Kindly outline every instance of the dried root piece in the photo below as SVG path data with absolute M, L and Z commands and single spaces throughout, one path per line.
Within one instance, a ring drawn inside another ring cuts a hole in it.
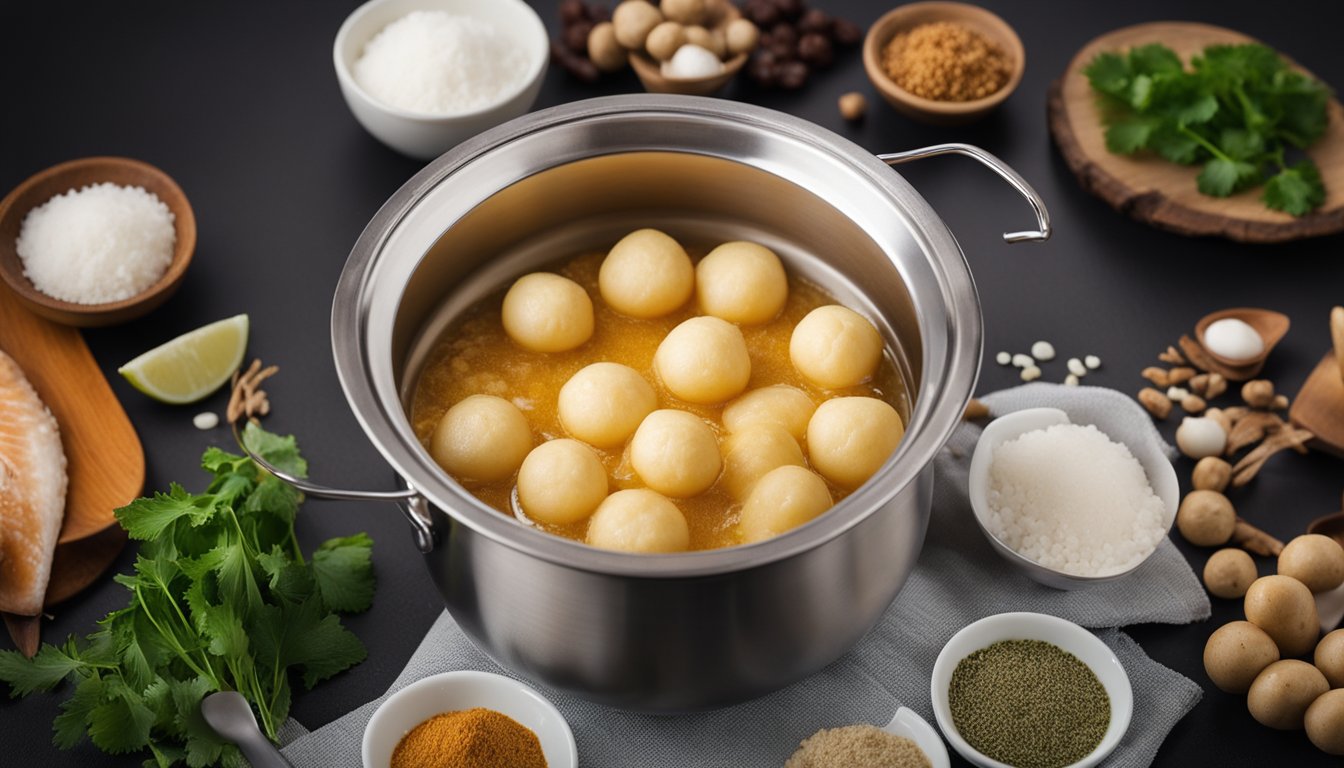
M 1238 517 L 1236 521 L 1231 542 L 1254 554 L 1277 557 L 1282 551 L 1284 547 L 1283 542 Z
M 1284 426 L 1283 420 L 1273 413 L 1262 411 L 1254 411 L 1234 420 L 1232 429 L 1228 436 L 1227 444 L 1225 448 L 1225 455 L 1232 455 L 1247 447 L 1259 442 L 1267 437 L 1280 431 Z
M 1168 346 L 1167 350 L 1157 356 L 1160 361 L 1173 365 L 1185 365 L 1187 362 L 1186 358 L 1173 346 Z
M 963 418 L 968 421 L 987 418 L 989 414 L 988 406 L 978 399 L 972 399 L 966 407 Z
M 1315 436 L 1307 430 L 1292 428 L 1284 428 L 1271 435 L 1234 465 L 1231 486 L 1241 487 L 1253 480 L 1268 459 L 1284 449 L 1291 448 L 1305 453 L 1307 443 Z
M 1228 385 L 1226 378 L 1218 373 L 1212 372 L 1208 374 L 1208 382 L 1206 390 L 1203 395 L 1206 399 L 1211 400 L 1221 395 L 1227 391 Z
M 1276 393 L 1269 407 L 1273 410 L 1283 411 L 1289 408 L 1290 403 L 1286 395 Z
M 1179 341 L 1180 349 L 1188 360 L 1190 365 L 1204 372 L 1210 372 L 1218 368 L 1216 363 L 1195 340 L 1184 334 Z
M 1241 390 L 1242 397 L 1248 406 L 1255 408 L 1268 408 L 1272 405 L 1275 398 L 1275 390 L 1273 382 L 1266 379 L 1257 379 L 1245 383 Z
M 1151 366 L 1146 368 L 1141 372 L 1141 376 L 1149 381 L 1156 387 L 1161 389 L 1165 389 L 1171 385 L 1169 374 L 1167 370 L 1156 366 Z
M 1168 380 L 1171 385 L 1179 385 L 1189 381 L 1197 374 L 1196 369 L 1186 366 L 1179 366 L 1171 369 L 1168 373 Z
M 1138 394 L 1137 398 L 1141 405 L 1155 418 L 1159 420 L 1165 419 L 1170 413 L 1173 405 L 1171 399 L 1164 393 L 1152 388 L 1144 388 Z
M 1180 400 L 1181 408 L 1186 412 L 1192 415 L 1197 415 L 1205 410 L 1207 406 L 1206 400 L 1194 394 L 1188 394 Z
M 260 359 L 255 359 L 245 371 L 235 371 L 232 380 L 232 391 L 226 411 L 226 420 L 231 424 L 236 423 L 241 418 L 256 422 L 259 417 L 267 415 L 270 409 L 268 398 L 264 390 L 260 389 L 261 383 L 279 371 L 279 366 L 263 367 Z

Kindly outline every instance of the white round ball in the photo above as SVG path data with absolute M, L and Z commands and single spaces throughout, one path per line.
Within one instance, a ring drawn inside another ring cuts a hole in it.
M 776 468 L 787 465 L 805 466 L 803 454 L 796 440 L 787 432 L 780 427 L 762 425 L 731 433 L 723 442 L 723 467 L 722 484 L 734 498 L 743 499 L 749 495 L 753 486 L 765 475 Z
M 643 319 L 662 317 L 685 304 L 694 290 L 695 272 L 689 256 L 678 242 L 661 231 L 646 228 L 632 232 L 616 243 L 604 259 L 599 271 L 599 290 L 603 299 L 619 313 Z
M 538 272 L 525 275 L 514 282 L 505 296 L 502 307 L 502 321 L 505 331 L 512 340 L 527 349 L 540 352 L 561 352 L 576 348 L 586 342 L 593 333 L 594 319 L 592 302 L 584 289 L 573 281 L 553 273 Z
M 607 496 L 608 480 L 605 468 L 591 448 L 576 440 L 560 438 L 543 443 L 529 453 L 520 467 L 517 482 L 519 502 L 524 512 L 533 519 L 542 523 L 563 524 L 576 522 L 590 515 Z
M 636 371 L 624 365 L 610 362 L 598 362 L 585 367 L 573 375 L 561 388 L 558 397 L 558 416 L 563 427 L 575 437 L 597 447 L 610 447 L 622 444 L 635 430 L 644 418 L 657 407 L 657 398 L 652 386 Z
M 832 499 L 825 483 L 821 477 L 803 467 L 788 465 L 776 468 L 759 479 L 746 501 L 740 515 L 739 529 L 745 543 L 761 541 L 776 536 L 801 525 L 820 515 L 832 506 Z
M 787 385 L 774 385 L 749 391 L 727 404 L 722 413 L 722 421 L 725 429 L 731 432 L 740 432 L 754 426 L 774 426 L 784 429 L 797 441 L 801 442 L 806 436 L 807 425 L 816 407 L 809 396 L 801 390 Z
M 674 497 L 688 497 L 698 495 L 712 486 L 718 477 L 722 466 L 717 439 L 709 425 L 699 417 L 686 411 L 663 409 L 649 414 L 638 427 L 630 443 L 630 463 L 642 481 L 655 491 Z
M 840 389 L 857 385 L 871 377 L 879 364 L 883 346 L 882 337 L 870 321 L 848 308 L 837 305 L 826 305 L 813 310 L 797 324 L 790 340 L 790 357 L 796 369 L 812 382 L 825 389 Z
M 689 530 L 684 516 L 672 501 L 653 491 L 645 489 L 627 489 L 611 494 L 600 504 L 590 520 L 587 535 L 587 543 L 596 547 L 637 553 L 663 553 L 685 551 L 689 546 Z
M 460 481 L 495 482 L 511 477 L 531 450 L 533 442 L 531 430 L 526 418 L 515 405 L 499 397 L 475 394 L 454 405 L 440 419 L 430 439 L 430 454 L 439 465 Z
M 737 327 L 719 318 L 703 316 L 688 319 L 674 328 L 659 345 L 654 357 L 654 366 L 662 382 L 674 396 L 691 403 L 710 404 L 723 402 L 741 393 L 750 379 L 751 363 L 745 339 Z
M 788 282 L 783 265 L 773 251 L 755 243 L 737 241 L 719 245 L 703 258 L 695 268 L 696 291 L 702 312 L 730 322 L 749 325 L 768 322 L 777 316 L 784 307 L 788 296 Z
M 1199 459 L 1211 456 L 1221 456 L 1226 445 L 1227 434 L 1218 422 L 1209 417 L 1185 417 L 1176 432 L 1176 440 L 1181 452 L 1193 459 Z
M 903 436 L 904 428 L 900 415 L 886 402 L 870 397 L 841 397 L 826 401 L 819 406 L 809 423 L 807 433 L 808 451 L 812 466 L 827 479 L 844 488 L 856 488 L 874 474 L 892 453 Z

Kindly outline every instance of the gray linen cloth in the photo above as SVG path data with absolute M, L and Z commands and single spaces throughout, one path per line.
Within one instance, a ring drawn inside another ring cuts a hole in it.
M 766 697 L 720 711 L 686 716 L 650 716 L 609 709 L 538 685 L 566 717 L 577 739 L 580 764 L 586 768 L 779 768 L 802 740 L 820 728 L 863 722 L 885 724 L 902 704 L 935 723 L 929 699 L 930 674 L 940 648 L 958 629 L 984 616 L 1007 611 L 1032 611 L 1057 615 L 1093 629 L 1114 650 L 1129 675 L 1134 691 L 1134 716 L 1127 735 L 1105 765 L 1129 768 L 1149 765 L 1169 731 L 1201 698 L 1199 685 L 1150 659 L 1130 637 L 1112 627 L 1141 623 L 1190 623 L 1210 616 L 1208 597 L 1181 554 L 1166 540 L 1140 569 L 1125 579 L 1075 591 L 1058 591 L 1032 582 L 993 552 L 974 522 L 967 495 L 967 472 L 980 427 L 962 424 L 936 460 L 933 514 L 922 554 L 905 587 L 876 627 L 845 656 L 811 677 Z M 1113 390 L 1036 383 L 992 394 L 983 399 L 995 415 L 1030 407 L 1051 406 L 1064 409 L 1075 423 L 1092 423 L 1125 444 L 1175 455 L 1154 428 L 1148 415 L 1130 398 Z M 436 622 L 387 694 L 428 675 L 451 670 L 476 669 L 511 675 L 474 647 L 446 612 Z M 360 766 L 363 729 L 382 697 L 313 732 L 297 736 L 283 751 L 298 768 Z

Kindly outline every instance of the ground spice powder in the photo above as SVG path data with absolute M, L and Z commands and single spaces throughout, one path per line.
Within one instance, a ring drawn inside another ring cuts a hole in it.
M 1059 768 L 1076 762 L 1096 749 L 1110 724 L 1111 712 L 1109 697 L 1093 670 L 1074 656 L 1052 644 L 1037 640 L 1011 640 L 998 642 L 967 656 L 955 667 L 949 689 L 949 704 L 955 728 L 971 746 L 993 759 L 1020 768 Z
M 932 768 L 929 759 L 912 740 L 892 734 L 868 724 L 862 724 L 829 729 L 822 729 L 802 742 L 800 747 L 786 763 L 784 768 Z
M 984 98 L 1000 90 L 1007 82 L 1011 73 L 1011 61 L 1001 48 L 982 34 L 954 22 L 934 22 L 920 25 L 894 36 L 883 49 L 881 60 L 883 70 L 901 88 L 917 96 L 930 100 L 961 102 Z
M 467 710 L 448 712 L 437 715 L 419 724 L 402 738 L 392 754 L 391 768 L 547 768 L 547 762 L 535 733 L 504 714 L 485 708 L 475 708 Z

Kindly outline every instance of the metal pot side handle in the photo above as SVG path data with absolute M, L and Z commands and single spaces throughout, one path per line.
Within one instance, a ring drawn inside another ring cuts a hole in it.
M 263 469 L 290 486 L 311 497 L 332 500 L 359 501 L 386 501 L 398 503 L 411 526 L 416 545 L 425 554 L 431 552 L 437 544 L 438 536 L 429 513 L 427 500 L 414 488 L 388 491 L 363 491 L 338 489 L 313 483 L 276 467 L 245 445 L 236 422 L 231 427 L 236 442 L 250 459 Z
M 877 155 L 878 159 L 890 166 L 924 158 L 950 154 L 957 154 L 971 157 L 995 172 L 1025 198 L 1034 211 L 1038 229 L 1004 233 L 1003 238 L 1007 243 L 1028 242 L 1045 242 L 1053 234 L 1048 211 L 1042 198 L 1023 177 L 992 153 L 973 145 L 961 143 L 947 143 L 901 152 Z

